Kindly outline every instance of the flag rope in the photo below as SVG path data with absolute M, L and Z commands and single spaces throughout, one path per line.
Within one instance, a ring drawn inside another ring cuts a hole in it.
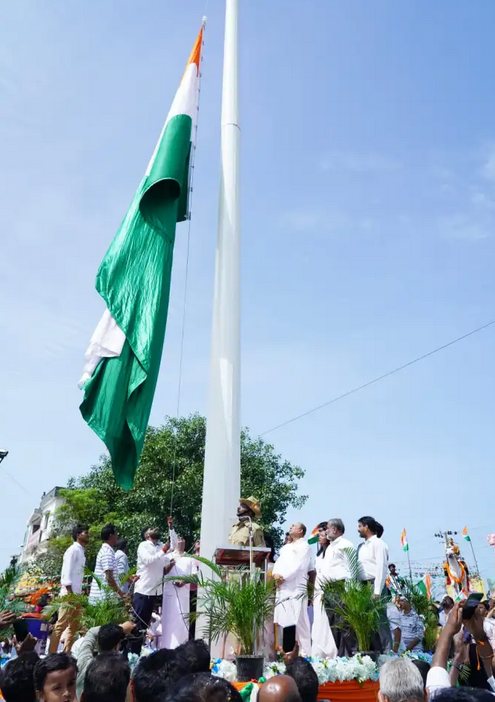
M 206 24 L 206 16 L 204 16 L 202 21 L 203 33 L 199 74 L 198 92 L 197 113 L 192 144 L 192 148 L 190 169 L 189 198 L 188 224 L 186 242 L 186 256 L 184 286 L 183 290 L 181 334 L 177 391 L 176 420 L 179 420 L 182 385 L 183 362 L 185 339 L 185 330 L 187 311 L 187 299 L 189 275 L 190 248 L 192 219 L 191 214 L 193 195 L 193 187 L 195 171 L 196 144 L 198 131 L 199 117 L 199 110 L 201 94 L 202 71 L 201 67 L 203 60 L 204 36 Z M 174 437 L 174 450 L 172 466 L 171 496 L 170 503 L 170 515 L 172 515 L 174 495 L 176 469 L 177 461 L 177 427 L 176 425 Z

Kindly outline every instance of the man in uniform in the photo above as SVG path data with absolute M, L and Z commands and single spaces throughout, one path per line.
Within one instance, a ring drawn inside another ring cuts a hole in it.
M 250 546 L 250 530 L 252 534 L 252 545 L 255 547 L 265 547 L 265 542 L 262 528 L 253 520 L 261 517 L 261 512 L 259 502 L 255 497 L 252 496 L 246 499 L 241 499 L 237 511 L 238 521 L 233 527 L 228 539 L 229 543 L 234 546 Z

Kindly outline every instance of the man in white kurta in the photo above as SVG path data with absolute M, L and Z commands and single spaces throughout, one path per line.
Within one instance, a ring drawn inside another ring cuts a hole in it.
M 295 627 L 295 638 L 299 648 L 299 656 L 311 656 L 311 638 L 308 611 L 307 583 L 311 562 L 311 549 L 304 537 L 306 533 L 306 527 L 300 523 L 296 523 L 290 528 L 291 542 L 282 547 L 279 557 L 274 566 L 273 577 L 277 584 L 277 590 L 274 623 L 285 629 L 289 627 Z
M 318 527 L 318 551 L 316 557 L 316 575 L 314 599 L 314 618 L 311 632 L 312 642 L 312 656 L 319 658 L 335 658 L 337 655 L 337 649 L 334 637 L 331 630 L 323 599 L 323 586 L 326 580 L 325 569 L 325 561 L 326 553 L 329 543 L 327 535 L 327 522 L 322 522 Z
M 321 577 L 322 581 L 345 582 L 352 578 L 350 563 L 355 553 L 354 545 L 344 537 L 346 527 L 340 518 L 334 518 L 329 520 L 327 527 L 327 535 L 330 542 L 326 550 L 325 557 L 322 567 Z M 355 636 L 347 622 L 338 614 L 342 604 L 339 596 L 335 592 L 332 596 L 330 593 L 325 604 L 326 612 L 337 650 L 337 655 L 341 657 L 350 657 L 356 652 L 357 644 Z

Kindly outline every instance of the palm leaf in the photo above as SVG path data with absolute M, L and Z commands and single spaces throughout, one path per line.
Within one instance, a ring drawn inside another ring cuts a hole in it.
M 191 558 L 208 567 L 218 578 L 222 578 L 224 572 L 217 564 L 210 560 L 204 557 L 185 553 L 183 557 Z
M 348 547 L 343 550 L 347 559 L 347 563 L 351 578 L 346 581 L 324 581 L 321 586 L 323 593 L 322 599 L 326 607 L 335 611 L 342 621 L 342 628 L 349 626 L 353 631 L 357 639 L 359 650 L 366 651 L 370 649 L 372 634 L 378 630 L 386 605 L 384 598 L 375 598 L 371 584 L 360 580 L 359 558 L 356 549 Z
M 84 568 L 84 574 L 92 578 L 96 581 L 97 584 L 99 589 L 102 590 L 104 589 L 105 585 L 99 576 L 96 576 L 94 572 L 89 568 L 86 565 Z
M 231 634 L 238 640 L 241 653 L 251 654 L 255 652 L 259 634 L 263 631 L 266 622 L 273 614 L 275 603 L 275 583 L 263 580 L 257 574 L 253 579 L 248 569 L 241 567 L 225 571 L 207 559 L 194 557 L 212 571 L 212 577 L 205 576 L 203 572 L 189 576 L 165 576 L 164 582 L 181 582 L 197 585 L 199 589 L 198 598 L 198 611 L 189 618 L 196 619 L 203 616 L 205 622 L 202 635 L 206 638 L 216 641 Z
M 123 585 L 129 581 L 137 572 L 137 568 L 135 567 L 131 569 L 130 569 L 128 573 L 124 576 L 120 582 L 121 585 Z
M 359 558 L 357 550 L 352 547 L 348 547 L 341 550 L 346 557 L 349 570 L 350 574 L 350 580 L 356 582 L 360 580 L 360 569 Z

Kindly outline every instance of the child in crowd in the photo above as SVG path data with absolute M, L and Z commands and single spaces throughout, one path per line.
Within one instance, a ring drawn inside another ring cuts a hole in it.
M 65 653 L 56 653 L 39 660 L 34 669 L 34 685 L 39 702 L 74 702 L 76 698 L 76 690 L 77 668 L 75 660 L 69 655 Z

